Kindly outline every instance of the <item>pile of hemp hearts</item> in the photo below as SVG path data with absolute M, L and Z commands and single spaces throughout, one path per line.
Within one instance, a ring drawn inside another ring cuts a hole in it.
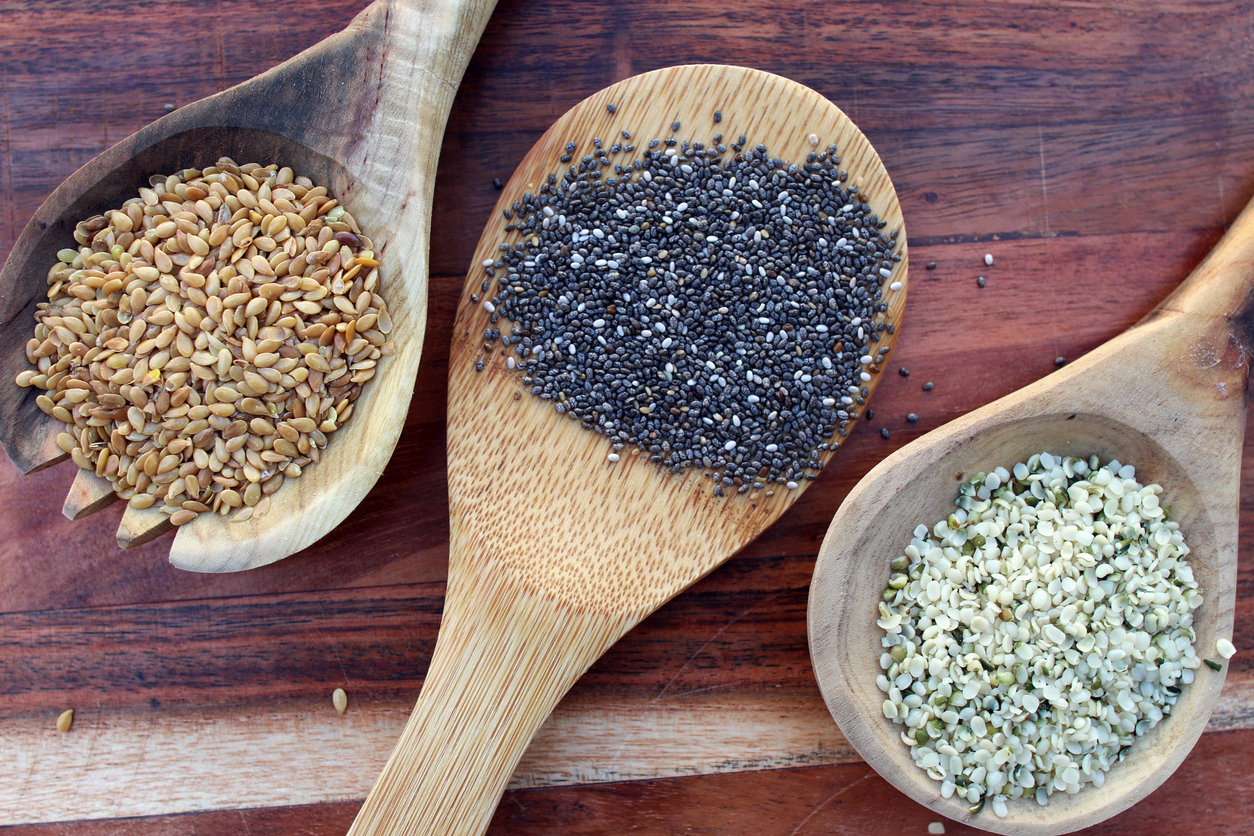
M 629 444 L 672 473 L 695 467 L 710 472 L 716 494 L 797 486 L 816 477 L 823 451 L 836 448 L 869 395 L 869 383 L 888 353 L 885 294 L 902 289 L 895 279 L 897 230 L 887 232 L 840 167 L 835 145 L 793 164 L 771 157 L 763 144 L 750 148 L 744 135 L 728 149 L 719 134 L 709 143 L 651 139 L 640 157 L 624 164 L 614 160 L 636 150 L 626 130 L 607 150 L 599 137 L 575 164 L 576 143 L 568 143 L 562 161 L 571 167 L 505 209 L 506 231 L 516 238 L 483 264 L 484 280 L 474 299 L 490 314 L 484 349 L 501 342 L 507 368 L 517 371 L 526 390 L 610 441 L 610 462 Z M 502 334 L 500 318 L 512 323 Z
M 18 386 L 40 388 L 38 407 L 68 425 L 56 442 L 79 466 L 111 481 L 119 496 L 137 508 L 157 507 L 179 526 L 210 510 L 243 522 L 268 510 L 269 496 L 320 458 L 329 438 L 352 414 L 355 402 L 382 357 L 394 352 L 391 320 L 379 290 L 379 261 L 352 216 L 322 187 L 284 167 L 235 163 L 224 157 L 213 166 L 155 177 L 122 207 L 78 223 L 74 236 L 79 248 L 62 250 L 48 274 L 48 301 L 38 304 L 34 336 L 26 345 L 26 357 L 35 367 L 16 376 Z
M 1009 799 L 1033 798 L 1042 806 L 1054 792 L 1074 793 L 1104 784 L 1106 773 L 1140 737 L 1166 717 L 1202 663 L 1194 649 L 1193 611 L 1203 603 L 1180 529 L 1160 502 L 1161 486 L 1140 484 L 1131 465 L 1041 454 L 1013 466 L 978 475 L 961 487 L 954 513 L 932 526 L 919 525 L 904 553 L 893 560 L 877 623 L 885 633 L 878 686 L 884 693 L 883 714 L 903 729 L 901 737 L 916 764 L 938 783 L 942 797 L 960 796 L 978 813 L 988 800 L 997 816 L 1007 816 Z

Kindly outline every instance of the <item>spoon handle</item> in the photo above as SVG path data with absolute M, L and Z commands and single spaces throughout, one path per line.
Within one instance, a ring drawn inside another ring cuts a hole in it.
M 434 653 L 420 697 L 399 741 L 349 832 L 350 836 L 475 836 L 485 831 L 514 768 L 539 726 L 582 673 L 631 626 L 632 621 L 563 606 L 519 583 L 502 565 L 487 565 L 450 577 L 444 616 Z
M 1254 201 L 1250 202 L 1235 220 L 1215 247 L 1182 284 L 1151 313 L 1150 318 L 1162 313 L 1173 312 L 1196 318 L 1220 318 L 1228 321 L 1231 332 L 1244 346 L 1248 352 L 1254 349 Z

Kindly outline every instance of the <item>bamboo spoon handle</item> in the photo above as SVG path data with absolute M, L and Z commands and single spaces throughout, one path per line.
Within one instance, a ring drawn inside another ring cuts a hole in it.
M 1232 224 L 1218 243 L 1201 264 L 1197 266 L 1187 279 L 1151 313 L 1150 319 L 1162 313 L 1174 312 L 1193 318 L 1218 318 L 1228 321 L 1227 328 L 1249 349 L 1254 348 L 1254 201 L 1250 202 Z
M 450 580 L 444 618 L 422 693 L 397 745 L 349 832 L 351 836 L 474 836 L 485 831 L 516 764 L 540 725 L 579 676 L 631 625 L 627 620 L 576 610 L 524 588 L 502 565 L 487 565 Z

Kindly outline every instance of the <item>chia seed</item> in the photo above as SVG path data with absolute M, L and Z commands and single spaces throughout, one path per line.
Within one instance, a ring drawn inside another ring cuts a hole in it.
M 609 114 L 613 114 L 616 113 L 616 107 L 613 103 L 606 104 L 606 109 Z
M 925 383 L 922 387 L 923 391 L 931 391 L 934 387 L 934 383 L 929 381 Z
M 899 373 L 901 377 L 905 378 L 910 376 L 909 370 L 905 367 L 899 367 Z
M 1067 361 L 1066 361 L 1065 357 L 1060 356 L 1055 359 L 1054 363 L 1056 367 L 1061 367 L 1065 365 Z
M 492 184 L 495 189 L 500 190 L 503 188 L 503 183 L 499 178 L 495 178 L 492 180 Z
M 882 437 L 886 439 L 890 438 L 891 434 L 889 429 L 886 427 L 881 429 L 880 433 Z
M 910 413 L 906 416 L 906 420 L 910 423 L 915 423 L 919 420 L 919 416 L 914 413 Z
M 936 269 L 938 263 L 934 262 L 929 262 L 924 266 L 928 271 Z
M 977 279 L 977 283 L 978 287 L 983 288 L 986 286 L 986 278 L 980 275 Z
M 514 245 L 504 245 L 483 308 L 513 324 L 500 338 L 530 393 L 552 403 L 557 412 L 608 438 L 615 452 L 628 446 L 675 473 L 694 467 L 710 473 L 716 494 L 813 479 L 822 466 L 821 452 L 836 448 L 869 394 L 869 383 L 881 368 L 887 347 L 872 348 L 885 329 L 883 295 L 896 271 L 898 231 L 888 232 L 855 187 L 845 185 L 834 146 L 798 165 L 770 157 L 764 145 L 726 157 L 719 136 L 709 149 L 702 142 L 650 143 L 642 158 L 615 168 L 622 176 L 599 180 L 600 168 L 625 149 L 618 145 L 573 165 L 559 178 L 514 202 Z

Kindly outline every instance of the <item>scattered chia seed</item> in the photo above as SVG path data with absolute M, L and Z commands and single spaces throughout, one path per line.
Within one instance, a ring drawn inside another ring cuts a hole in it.
M 616 113 L 616 106 L 611 103 L 606 104 L 606 109 L 609 114 L 613 114 Z
M 930 382 L 924 383 L 922 387 L 923 391 L 931 391 L 934 387 L 934 383 Z
M 713 119 L 714 123 L 720 123 L 722 120 L 722 116 L 721 111 L 714 111 Z
M 899 367 L 899 373 L 901 377 L 905 378 L 910 376 L 909 370 L 905 367 Z
M 795 165 L 770 157 L 764 145 L 724 158 L 724 147 L 668 140 L 666 149 L 644 151 L 642 158 L 615 168 L 622 175 L 601 180 L 601 169 L 622 146 L 588 157 L 514 203 L 516 243 L 502 244 L 491 291 L 484 291 L 484 309 L 513 323 L 507 334 L 485 332 L 485 339 L 501 341 L 528 391 L 586 428 L 607 436 L 615 453 L 629 446 L 675 474 L 694 466 L 710 473 L 717 494 L 732 486 L 740 493 L 774 483 L 791 486 L 816 477 L 824 451 L 836 449 L 869 394 L 868 385 L 882 365 L 888 347 L 872 348 L 885 329 L 882 293 L 896 271 L 898 231 L 887 231 L 840 168 L 834 145 Z
M 933 270 L 937 268 L 937 263 L 933 261 L 934 262 L 928 262 L 925 266 L 926 270 Z
M 874 410 L 868 408 L 865 412 L 865 420 L 869 422 L 874 419 L 874 414 L 875 416 Z
M 919 416 L 914 413 L 910 413 L 906 416 L 906 420 L 910 423 L 915 423 L 919 420 Z
M 886 439 L 890 438 L 891 434 L 889 429 L 886 427 L 880 430 L 881 436 Z
M 672 132 L 678 132 L 681 127 L 681 123 L 678 121 L 673 121 L 671 128 Z
M 495 189 L 500 190 L 503 188 L 503 183 L 499 178 L 495 178 L 492 180 L 492 184 Z
M 1054 361 L 1055 366 L 1060 367 L 1064 366 L 1067 362 L 1065 357 L 1059 356 Z
M 978 287 L 983 288 L 986 286 L 986 278 L 980 275 L 977 279 L 977 283 Z

